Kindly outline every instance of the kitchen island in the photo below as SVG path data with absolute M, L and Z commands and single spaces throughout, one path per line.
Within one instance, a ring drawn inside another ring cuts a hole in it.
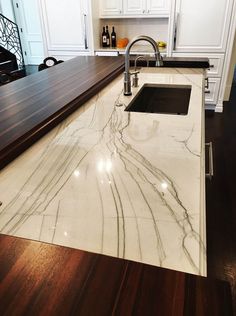
M 122 92 L 123 84 L 123 75 L 119 76 L 53 130 L 0 172 L 1 199 L 3 203 L 0 209 L 0 233 L 67 246 L 169 268 L 201 275 L 206 275 L 204 164 L 204 123 L 203 116 L 204 104 L 203 99 L 204 71 L 200 69 L 160 68 L 142 68 L 140 75 L 140 86 L 133 89 L 133 97 L 124 97 Z M 184 116 L 125 112 L 125 108 L 145 82 L 163 84 L 191 85 L 191 95 L 188 114 Z

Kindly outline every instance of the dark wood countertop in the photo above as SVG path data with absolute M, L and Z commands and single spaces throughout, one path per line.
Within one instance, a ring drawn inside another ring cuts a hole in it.
M 149 316 L 207 316 L 211 315 L 218 316 L 232 316 L 231 297 L 229 287 L 226 282 L 201 277 L 139 263 L 59 246 L 52 245 L 3 235 L 0 236 L 0 315 L 12 315 L 16 316 L 37 315 L 57 316 L 61 315 L 100 316 L 122 315 Z
M 85 57 L 78 57 L 35 74 L 11 83 L 0 88 L 0 168 L 2 168 L 27 148 L 34 142 L 45 134 L 76 109 L 94 95 L 124 70 L 124 57 L 99 57 L 87 56 Z

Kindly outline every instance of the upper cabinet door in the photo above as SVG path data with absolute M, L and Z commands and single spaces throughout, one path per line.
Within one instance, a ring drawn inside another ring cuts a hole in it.
M 146 12 L 151 15 L 165 15 L 163 16 L 169 15 L 170 11 L 170 0 L 147 0 L 147 3 Z
M 145 0 L 127 0 L 125 1 L 124 2 L 124 14 L 127 15 L 138 15 L 146 13 L 146 7 L 144 1 Z
M 201 52 L 224 52 L 226 45 L 228 32 L 230 21 L 230 17 L 233 1 L 233 0 L 184 0 L 177 0 L 176 6 L 175 27 L 175 44 L 174 48 L 176 51 Z
M 51 51 L 59 50 L 74 51 L 79 51 L 86 50 L 88 45 L 87 32 L 88 27 L 87 26 L 88 21 L 86 20 L 88 15 L 86 9 L 84 0 L 71 0 L 63 1 L 51 0 L 49 1 L 45 0 L 41 0 L 42 15 L 45 32 L 46 39 L 47 49 Z
M 102 18 L 115 17 L 125 18 L 134 17 L 142 17 L 146 18 L 150 17 L 168 17 L 170 12 L 170 0 L 100 0 L 100 15 Z
M 123 12 L 122 0 L 100 0 L 100 15 L 103 16 L 118 16 L 122 14 Z

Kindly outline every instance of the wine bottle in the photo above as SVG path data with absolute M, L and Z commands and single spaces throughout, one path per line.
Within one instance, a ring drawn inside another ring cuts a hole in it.
M 107 38 L 106 34 L 105 27 L 103 27 L 102 38 L 102 47 L 107 47 Z
M 116 46 L 116 35 L 115 30 L 113 25 L 112 29 L 111 38 L 111 45 L 114 49 Z
M 107 46 L 105 47 L 110 47 L 110 36 L 108 26 L 106 26 L 106 42 Z

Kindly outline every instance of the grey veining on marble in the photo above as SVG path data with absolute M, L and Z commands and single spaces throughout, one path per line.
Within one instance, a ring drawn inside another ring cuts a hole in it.
M 0 207 L 0 233 L 28 238 L 152 264 L 163 267 L 202 275 L 206 275 L 205 230 L 205 213 L 202 190 L 204 179 L 202 143 L 202 101 L 203 71 L 195 69 L 158 69 L 148 68 L 141 71 L 139 88 L 133 88 L 133 96 L 138 92 L 143 83 L 187 84 L 192 86 L 188 116 L 174 115 L 131 113 L 123 111 L 133 97 L 125 97 L 122 92 L 122 76 L 120 76 L 61 124 L 0 172 L 0 199 L 3 203 Z

